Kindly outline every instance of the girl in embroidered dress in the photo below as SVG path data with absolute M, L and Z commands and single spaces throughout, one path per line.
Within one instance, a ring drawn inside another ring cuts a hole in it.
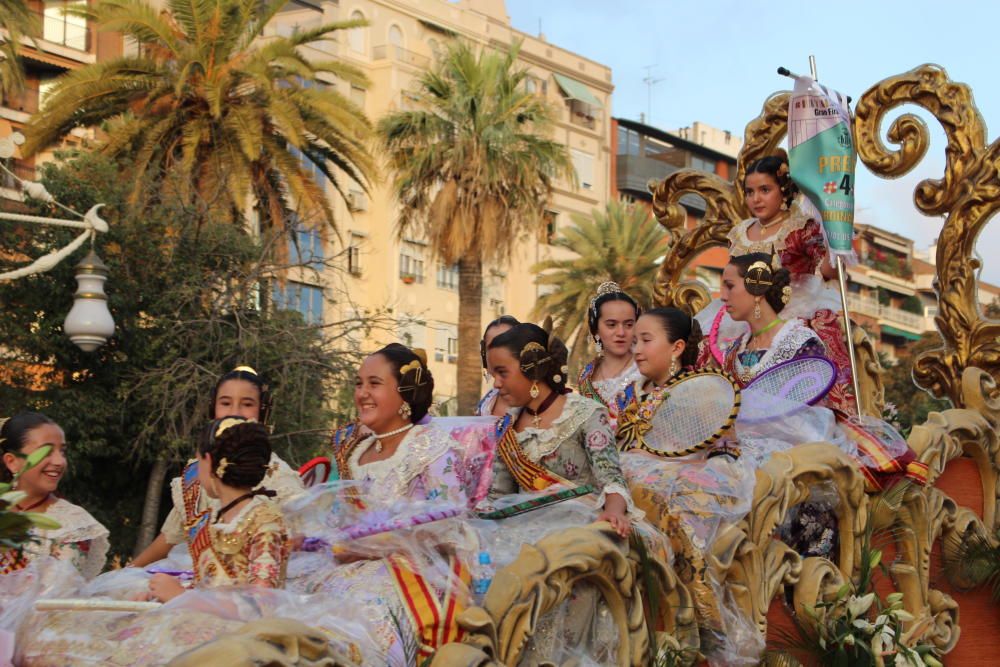
M 209 496 L 200 490 L 200 478 L 197 460 L 192 460 L 186 467 L 181 476 L 172 480 L 170 486 L 173 505 L 157 538 L 129 564 L 135 567 L 145 567 L 156 561 L 166 558 L 172 547 L 185 543 L 185 526 L 192 517 L 186 517 L 185 497 L 190 496 L 196 499 L 192 512 L 197 515 L 210 507 L 219 507 Z M 221 376 L 211 395 L 210 412 L 216 419 L 228 416 L 239 416 L 257 421 L 267 425 L 272 407 L 267 383 L 249 366 L 241 366 Z M 281 502 L 302 491 L 303 487 L 299 474 L 272 451 L 271 463 L 262 484 L 277 493 L 277 500 Z
M 619 421 L 617 434 L 622 468 L 637 506 L 645 512 L 647 519 L 669 538 L 674 555 L 674 569 L 692 592 L 700 627 L 718 633 L 724 632 L 715 581 L 710 581 L 706 558 L 721 528 L 742 519 L 750 509 L 753 495 L 754 471 L 739 460 L 739 451 L 731 441 L 724 441 L 710 449 L 671 458 L 652 454 L 638 447 L 644 443 L 657 450 L 666 449 L 672 426 L 660 410 L 671 399 L 667 385 L 678 373 L 690 369 L 695 363 L 702 334 L 697 321 L 676 308 L 656 308 L 642 314 L 635 327 L 635 357 L 643 378 L 618 395 Z
M 826 355 L 838 366 L 838 380 L 829 395 L 830 406 L 849 414 L 855 412 L 849 355 L 838 315 L 842 307 L 836 290 L 826 287 L 825 280 L 836 279 L 836 268 L 831 264 L 818 214 L 806 197 L 799 192 L 789 173 L 786 154 L 781 153 L 754 161 L 746 170 L 744 188 L 747 205 L 754 216 L 734 226 L 729 235 L 731 256 L 768 252 L 777 254 L 777 264 L 789 271 L 789 298 L 783 311 L 785 320 L 801 319 L 813 330 L 826 349 Z M 715 300 L 697 316 L 704 330 L 709 331 L 708 341 L 699 363 L 722 363 L 721 352 L 748 331 L 746 324 L 735 320 L 724 312 L 721 300 Z
M 496 337 L 489 346 L 487 354 L 494 376 L 494 385 L 500 395 L 512 408 L 502 419 L 498 428 L 504 433 L 498 437 L 498 455 L 494 461 L 494 477 L 489 497 L 528 491 L 539 491 L 552 484 L 594 485 L 600 493 L 597 505 L 604 508 L 597 520 L 608 520 L 620 535 L 627 536 L 632 528 L 626 515 L 633 507 L 621 470 L 607 411 L 601 404 L 565 389 L 568 351 L 562 342 L 537 325 L 523 323 Z
M 598 401 L 608 409 L 611 423 L 614 429 L 617 409 L 614 399 L 618 393 L 641 377 L 633 356 L 633 329 L 640 312 L 638 304 L 614 282 L 604 282 L 599 287 L 587 310 L 587 325 L 598 350 L 598 355 L 585 366 L 578 379 L 579 394 Z
M 394 342 L 365 358 L 355 381 L 355 404 L 364 433 L 356 425 L 334 440 L 334 457 L 341 480 L 355 480 L 362 490 L 355 503 L 368 513 L 391 513 L 402 503 L 432 503 L 439 507 L 466 508 L 468 499 L 462 482 L 463 452 L 448 430 L 425 418 L 432 403 L 434 381 L 422 354 Z M 406 665 L 427 658 L 442 643 L 457 638 L 458 629 L 452 618 L 467 600 L 467 589 L 452 584 L 468 576 L 460 557 L 444 545 L 423 544 L 419 552 L 375 554 L 350 551 L 339 554 L 340 564 L 288 582 L 290 588 L 352 603 L 350 617 L 365 626 L 372 642 L 364 664 Z M 428 570 L 452 572 L 455 577 L 430 578 Z M 450 618 L 450 622 L 436 622 L 427 614 Z
M 487 348 L 494 338 L 521 323 L 511 315 L 504 315 L 489 323 L 484 331 L 483 337 L 480 342 L 480 347 L 484 378 L 492 379 L 492 372 L 488 365 L 487 354 Z M 500 417 L 504 415 L 510 407 L 503 401 L 499 399 L 498 392 L 495 387 L 491 387 L 478 403 L 475 413 L 478 416 L 491 416 Z
M 258 487 L 268 471 L 271 451 L 265 426 L 238 416 L 212 421 L 198 446 L 201 489 L 222 506 L 205 510 L 189 528 L 189 547 L 195 567 L 193 589 L 188 591 L 178 578 L 158 573 L 150 579 L 145 599 L 171 603 L 159 610 L 137 613 L 69 611 L 38 613 L 22 628 L 19 638 L 20 664 L 32 667 L 50 667 L 85 663 L 106 665 L 165 664 L 180 653 L 240 627 L 244 613 L 257 614 L 263 606 L 235 586 L 274 589 L 283 586 L 288 555 L 288 539 L 281 513 L 269 498 L 274 493 Z
M 17 478 L 17 490 L 27 495 L 13 507 L 13 511 L 42 513 L 60 524 L 58 528 L 46 529 L 36 528 L 31 531 L 32 540 L 20 550 L 0 547 L 0 576 L 20 570 L 36 559 L 47 556 L 71 562 L 86 579 L 94 578 L 103 568 L 109 546 L 107 529 L 99 523 L 84 509 L 56 496 L 58 485 L 67 468 L 65 437 L 61 428 L 50 418 L 40 413 L 26 412 L 4 421 L 0 427 L 0 449 L 2 456 L 0 478 L 8 482 L 23 468 L 26 457 L 39 448 L 46 446 L 52 447 L 50 454 L 37 465 Z M 6 586 L 0 577 L 0 588 Z

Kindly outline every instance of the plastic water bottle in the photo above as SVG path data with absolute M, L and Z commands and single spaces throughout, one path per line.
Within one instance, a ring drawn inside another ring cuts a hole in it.
M 494 569 L 490 554 L 486 551 L 482 551 L 478 553 L 477 562 L 473 564 L 471 584 L 473 596 L 477 604 L 481 604 L 492 581 Z

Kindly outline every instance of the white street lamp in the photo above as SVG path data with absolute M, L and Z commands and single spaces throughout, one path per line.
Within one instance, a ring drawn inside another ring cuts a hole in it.
M 77 266 L 76 279 L 78 283 L 73 306 L 64 323 L 64 330 L 72 342 L 85 351 L 92 352 L 105 343 L 114 333 L 115 325 L 107 305 L 104 283 L 107 279 L 108 268 L 92 250 Z M 50 203 L 81 219 L 77 220 L 47 217 L 0 211 L 0 219 L 26 224 L 40 224 L 74 228 L 83 230 L 71 243 L 34 260 L 31 264 L 0 273 L 0 282 L 12 280 L 48 271 L 79 248 L 89 239 L 92 245 L 97 234 L 108 232 L 108 224 L 97 214 L 103 204 L 94 205 L 86 214 L 81 214 L 55 201 L 42 184 L 22 179 L 0 163 L 0 171 L 17 181 L 30 197 Z M 0 159 L 15 157 L 19 146 L 24 143 L 24 136 L 17 131 L 0 139 Z
M 94 351 L 103 345 L 114 334 L 115 324 L 108 307 L 104 284 L 107 279 L 108 269 L 93 249 L 76 267 L 77 290 L 74 296 L 74 303 L 64 322 L 64 331 L 71 341 L 86 352 Z

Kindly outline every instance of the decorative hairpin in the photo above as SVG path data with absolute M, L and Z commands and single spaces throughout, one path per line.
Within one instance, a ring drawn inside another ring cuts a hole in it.
M 782 288 L 782 295 L 781 300 L 783 304 L 787 305 L 791 299 L 792 291 L 791 286 L 787 285 Z
M 400 376 L 405 377 L 411 371 L 415 372 L 413 384 L 401 385 L 397 388 L 399 392 L 414 390 L 425 385 L 427 381 L 421 382 L 424 369 L 419 359 L 416 359 L 406 364 L 400 368 Z
M 744 280 L 746 291 L 755 296 L 763 296 L 773 284 L 773 272 L 769 263 L 759 260 L 754 262 L 748 267 Z
M 518 355 L 520 359 L 524 359 L 527 353 L 536 352 L 546 353 L 546 349 L 539 342 L 531 341 L 524 346 Z M 527 371 L 546 362 L 551 359 L 551 354 L 529 363 L 522 363 L 520 367 L 522 371 Z
M 227 417 L 220 420 L 219 421 L 214 433 L 214 438 L 218 438 L 228 429 L 238 424 L 247 423 L 255 423 L 257 420 L 238 417 Z
M 230 372 L 245 372 L 257 376 L 258 374 L 255 369 L 249 366 L 242 365 L 235 368 Z
M 218 478 L 222 479 L 224 476 L 226 471 L 230 465 L 230 463 L 226 457 L 223 457 L 219 462 L 216 468 L 215 473 Z

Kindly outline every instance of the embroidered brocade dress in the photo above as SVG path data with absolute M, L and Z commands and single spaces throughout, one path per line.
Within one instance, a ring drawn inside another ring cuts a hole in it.
M 257 496 L 244 506 L 233 520 L 227 523 L 210 522 L 206 525 L 207 545 L 197 556 L 195 574 L 195 590 L 183 594 L 157 610 L 137 613 L 119 612 L 56 611 L 38 614 L 22 628 L 19 638 L 20 664 L 26 667 L 65 667 L 80 665 L 165 665 L 177 655 L 239 628 L 245 622 L 239 618 L 241 606 L 256 607 L 253 601 L 234 592 L 230 597 L 216 598 L 217 606 L 199 604 L 198 590 L 237 586 L 277 588 L 283 587 L 289 548 L 286 529 L 279 510 L 270 500 Z
M 109 546 L 108 530 L 84 509 L 59 497 L 45 511 L 45 515 L 59 523 L 61 527 L 54 529 L 32 529 L 31 534 L 32 539 L 19 554 L 16 550 L 0 548 L 0 577 L 23 568 L 35 559 L 46 556 L 70 561 L 85 579 L 93 579 L 104 567 Z
M 273 452 L 269 463 L 275 468 L 268 472 L 258 488 L 266 488 L 277 492 L 275 500 L 280 504 L 305 489 L 297 472 Z M 173 506 L 161 529 L 169 544 L 174 545 L 183 544 L 185 540 L 184 518 L 185 508 L 183 497 L 183 476 L 171 479 L 170 488 Z M 220 507 L 218 501 L 212 499 L 203 492 L 198 495 L 197 508 L 199 512 Z M 197 467 L 197 459 L 187 465 Z
M 744 220 L 733 227 L 728 235 L 731 257 L 760 252 L 778 254 L 782 267 L 788 269 L 792 275 L 792 297 L 780 314 L 783 319 L 801 318 L 815 332 L 825 348 L 825 355 L 838 366 L 838 379 L 828 397 L 829 405 L 846 413 L 855 412 L 850 360 L 840 320 L 841 303 L 836 290 L 827 287 L 818 270 L 828 254 L 817 212 L 802 194 L 796 196 L 787 219 L 781 223 L 778 233 L 761 241 L 754 241 L 749 238 L 748 231 L 757 221 L 756 217 Z M 734 321 L 726 315 L 722 320 L 718 332 L 718 347 L 724 351 L 750 330 L 747 323 Z M 717 299 L 696 315 L 703 332 L 709 333 L 722 303 Z M 699 366 L 712 363 L 710 350 L 705 346 L 699 358 Z
M 597 401 L 606 407 L 609 413 L 609 419 L 613 430 L 616 425 L 618 407 L 616 401 L 617 395 L 627 387 L 640 380 L 642 377 L 634 358 L 616 377 L 593 380 L 593 376 L 601 361 L 601 357 L 597 357 L 588 363 L 581 372 L 578 381 L 578 387 L 581 395 Z
M 373 435 L 348 445 L 351 451 L 336 457 L 345 464 L 340 477 L 364 482 L 364 503 L 372 509 L 391 506 L 401 500 L 434 501 L 462 506 L 468 504 L 462 477 L 463 452 L 447 430 L 435 427 L 432 419 L 430 424 L 414 426 L 402 440 L 393 456 L 384 460 L 362 464 L 359 459 L 375 442 Z M 370 642 L 365 651 L 364 664 L 413 665 L 416 650 L 415 623 L 410 611 L 401 599 L 397 583 L 390 571 L 387 559 L 362 559 L 289 580 L 289 589 L 307 593 L 315 593 L 332 600 L 351 601 L 343 612 L 366 629 Z M 439 597 L 444 595 L 443 590 L 434 590 Z

